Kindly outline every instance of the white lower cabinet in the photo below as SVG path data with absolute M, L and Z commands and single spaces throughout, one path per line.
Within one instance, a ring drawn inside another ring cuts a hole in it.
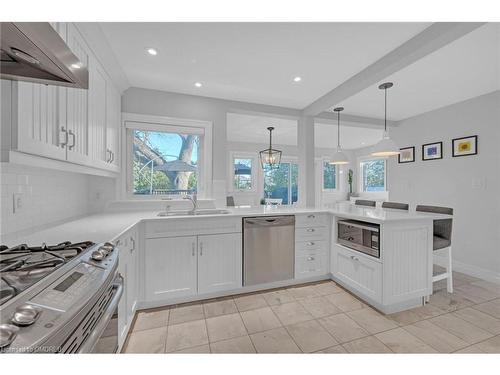
M 164 300 L 172 298 L 195 295 L 197 291 L 197 236 L 188 236 L 186 237 L 178 237 L 147 239 L 145 251 L 145 296 L 147 301 Z
M 207 293 L 240 288 L 242 285 L 242 253 L 241 248 L 242 238 L 240 233 L 233 233 L 232 234 L 208 235 L 198 236 L 198 293 Z
M 333 274 L 337 278 L 353 289 L 370 298 L 376 302 L 382 302 L 382 264 L 374 259 L 370 259 L 366 256 L 356 251 L 348 249 L 342 246 L 335 245 L 333 262 L 334 268 Z
M 234 289 L 241 287 L 242 283 L 242 264 L 241 233 L 157 238 L 146 239 L 145 260 L 145 298 L 147 302 L 163 301 L 175 298 L 187 297 L 195 295 Z

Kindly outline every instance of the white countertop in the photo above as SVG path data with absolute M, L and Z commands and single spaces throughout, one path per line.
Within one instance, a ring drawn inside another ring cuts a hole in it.
M 313 213 L 323 212 L 346 218 L 381 223 L 389 221 L 412 220 L 425 220 L 451 217 L 447 215 L 421 213 L 417 212 L 407 212 L 398 210 L 377 208 L 364 208 L 346 203 L 339 203 L 332 208 L 326 209 L 311 208 L 277 207 L 231 208 L 229 214 L 206 215 L 200 216 L 181 216 L 157 217 L 159 210 L 137 211 L 123 211 L 109 212 L 87 216 L 45 229 L 12 241 L 6 241 L 5 246 L 13 246 L 23 243 L 34 246 L 38 246 L 44 242 L 49 245 L 67 241 L 77 242 L 89 240 L 97 243 L 114 240 L 140 221 L 145 220 L 188 220 L 194 218 L 200 219 L 214 217 L 249 216 L 282 215 L 290 215 L 304 213 Z

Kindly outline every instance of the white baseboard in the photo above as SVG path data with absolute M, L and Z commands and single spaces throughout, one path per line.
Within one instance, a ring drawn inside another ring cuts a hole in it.
M 461 262 L 454 259 L 452 261 L 452 266 L 454 271 L 460 272 L 470 276 L 476 277 L 487 281 L 495 283 L 500 284 L 500 273 L 499 273 L 479 267 Z M 445 257 L 435 254 L 434 257 L 435 260 L 434 263 L 445 267 L 446 262 Z

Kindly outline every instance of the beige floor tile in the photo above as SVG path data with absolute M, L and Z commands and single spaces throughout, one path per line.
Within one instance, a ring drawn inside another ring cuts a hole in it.
M 492 316 L 481 311 L 477 310 L 473 308 L 465 308 L 457 311 L 453 313 L 455 316 L 468 322 L 491 333 L 496 335 L 500 334 L 500 320 Z
M 430 296 L 429 304 L 439 308 L 446 312 L 450 312 L 473 305 L 474 302 L 462 295 L 456 293 L 450 294 L 446 290 L 442 290 L 437 292 Z
M 343 345 L 337 345 L 326 349 L 324 349 L 316 352 L 314 353 L 321 354 L 344 354 L 348 352 L 341 346 Z
M 250 334 L 267 330 L 280 327 L 282 325 L 270 307 L 265 307 L 263 308 L 246 311 L 240 313 L 242 319 L 248 332 Z
M 207 354 L 211 353 L 210 348 L 211 347 L 207 344 L 199 346 L 193 347 L 192 347 L 174 352 L 170 354 Z
M 300 353 L 300 350 L 286 330 L 286 329 L 282 327 L 271 330 L 250 335 L 252 341 L 257 352 L 260 353 Z
M 375 335 L 375 337 L 381 341 L 395 353 L 436 353 L 437 351 L 425 343 L 402 328 L 397 328 L 392 330 L 383 332 Z
M 244 336 L 248 334 L 239 313 L 224 315 L 216 317 L 206 319 L 206 322 L 208 331 L 208 335 L 210 342 L 215 342 L 241 336 Z
M 236 305 L 232 299 L 227 299 L 223 300 L 204 303 L 203 305 L 204 313 L 206 318 L 209 318 L 217 316 L 230 314 L 238 312 Z
M 166 344 L 166 351 L 171 352 L 192 347 L 200 346 L 208 343 L 208 338 L 205 320 L 197 320 L 169 326 L 168 329 Z
M 298 301 L 314 318 L 319 318 L 340 313 L 343 312 L 330 302 L 327 298 L 323 297 L 315 297 L 313 298 L 302 299 Z
M 498 299 L 492 301 L 473 306 L 473 308 L 488 314 L 498 319 L 500 319 L 500 299 Z
M 345 314 L 342 313 L 319 319 L 318 321 L 338 342 L 342 343 L 363 337 L 367 336 L 370 334 L 360 326 L 353 320 Z
M 411 325 L 403 327 L 404 329 L 412 334 L 441 353 L 450 353 L 469 346 L 469 343 L 452 334 L 427 320 L 417 322 Z
M 285 304 L 272 306 L 272 310 L 276 315 L 283 325 L 289 325 L 305 321 L 314 319 L 312 315 L 308 313 L 300 303 L 296 302 L 293 302 Z
M 167 326 L 153 329 L 134 332 L 129 336 L 127 345 L 124 351 L 126 353 L 163 353 L 165 349 L 165 343 L 167 336 Z
M 481 303 L 489 301 L 499 297 L 498 293 L 494 293 L 488 290 L 476 285 L 470 284 L 465 284 L 454 289 L 454 293 L 461 297 L 463 297 L 475 303 Z
M 251 341 L 249 336 L 244 336 L 209 344 L 213 353 L 256 353 L 255 349 Z
M 457 317 L 452 314 L 446 314 L 430 319 L 430 323 L 431 322 L 452 334 L 460 338 L 470 344 L 474 344 L 489 338 L 493 335 L 485 331 L 480 328 L 469 323 Z
M 205 318 L 202 304 L 197 304 L 193 305 L 189 305 L 177 307 L 170 310 L 169 322 L 167 323 L 170 325 L 178 324 L 191 321 L 199 320 Z
M 365 354 L 382 353 L 393 353 L 390 349 L 374 336 L 369 336 L 359 339 L 343 344 L 343 346 L 347 352 L 352 353 L 361 353 Z
M 427 305 L 392 314 L 386 315 L 387 318 L 393 320 L 400 325 L 406 325 L 414 323 L 422 320 L 431 318 L 440 315 L 444 314 L 446 312 L 439 308 L 430 304 L 425 304 Z
M 167 326 L 169 317 L 169 309 L 152 309 L 138 312 L 133 328 L 133 331 L 138 331 Z
M 294 325 L 286 326 L 287 331 L 292 337 L 295 342 L 303 352 L 308 353 L 315 352 L 322 349 L 328 348 L 339 343 L 316 321 L 312 320 L 295 324 Z
M 328 295 L 324 298 L 326 298 L 337 307 L 344 312 L 356 310 L 367 306 L 362 302 L 350 294 L 345 292 L 342 292 L 334 294 Z
M 319 296 L 319 295 L 316 290 L 315 285 L 306 285 L 308 286 L 297 287 L 293 287 L 288 289 L 295 299 L 299 299 L 310 298 Z
M 271 306 L 278 305 L 295 301 L 295 299 L 288 289 L 279 290 L 262 294 L 263 297 L 266 301 L 269 306 Z
M 495 283 L 490 282 L 483 280 L 479 280 L 481 281 L 477 281 L 470 284 L 477 286 L 478 286 L 487 290 L 499 296 L 500 298 L 500 285 Z
M 258 294 L 251 294 L 253 295 L 248 295 L 234 298 L 234 301 L 237 307 L 240 312 L 265 307 L 268 305 L 262 295 Z
M 462 283 L 470 283 L 474 282 L 481 281 L 479 278 L 462 273 L 455 271 L 453 271 L 453 279 L 458 281 Z
M 482 352 L 487 353 L 500 353 L 500 336 L 496 336 L 494 337 L 474 345 L 478 347 Z
M 345 313 L 355 321 L 369 333 L 373 334 L 392 329 L 399 327 L 395 322 L 385 317 L 380 313 L 370 308 L 365 308 Z
M 318 283 L 320 284 L 315 285 L 314 289 L 318 295 L 323 296 L 336 293 L 343 292 L 344 290 L 336 284 L 336 283 L 332 281 L 327 281 L 329 282 Z

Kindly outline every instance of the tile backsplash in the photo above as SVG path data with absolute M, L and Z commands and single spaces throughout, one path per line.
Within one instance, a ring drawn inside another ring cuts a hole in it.
M 33 167 L 2 163 L 0 172 L 1 208 L 0 234 L 2 239 L 13 240 L 34 231 L 42 229 L 46 226 L 91 213 L 97 210 L 96 205 L 90 204 L 94 198 L 90 193 L 91 187 L 95 185 L 93 176 Z M 20 204 L 19 209 L 14 212 L 14 193 Z M 112 188 L 108 186 L 107 191 Z

